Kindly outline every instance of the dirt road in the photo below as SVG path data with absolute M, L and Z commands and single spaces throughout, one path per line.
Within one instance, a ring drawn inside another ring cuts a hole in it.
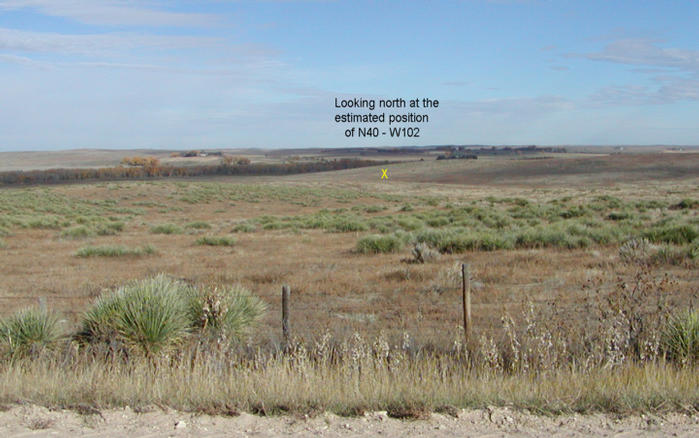
M 55 411 L 32 405 L 9 406 L 0 415 L 0 437 L 133 437 L 137 438 L 156 437 L 274 437 L 282 436 L 359 437 L 400 437 L 415 436 L 448 437 L 464 436 L 475 437 L 565 437 L 593 436 L 694 437 L 699 435 L 699 417 L 695 415 L 676 414 L 627 416 L 621 418 L 611 415 L 578 415 L 551 417 L 538 416 L 505 408 L 494 408 L 458 412 L 458 417 L 434 414 L 427 420 L 401 420 L 390 418 L 383 412 L 369 413 L 362 417 L 346 418 L 330 414 L 323 414 L 310 418 L 292 416 L 264 417 L 244 413 L 234 417 L 200 415 L 155 409 L 149 412 L 137 413 L 129 408 L 114 410 L 97 411 L 86 408 L 81 413 L 73 411 Z

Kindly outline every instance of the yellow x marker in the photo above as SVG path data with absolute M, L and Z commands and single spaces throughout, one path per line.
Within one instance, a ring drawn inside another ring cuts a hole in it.
M 380 169 L 382 170 L 382 174 L 380 179 L 389 179 L 387 173 L 387 169 Z

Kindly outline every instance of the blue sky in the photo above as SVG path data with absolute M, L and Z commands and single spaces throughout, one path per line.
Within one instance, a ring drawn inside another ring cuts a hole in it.
M 93 0 L 0 0 L 0 151 L 84 148 L 125 148 L 310 147 L 455 144 L 699 144 L 699 1 L 629 1 L 459 0 L 449 1 L 277 0 L 255 1 L 197 0 L 177 1 Z M 420 111 L 430 116 L 418 140 L 345 138 L 345 126 L 334 123 L 334 98 L 438 98 L 440 108 Z

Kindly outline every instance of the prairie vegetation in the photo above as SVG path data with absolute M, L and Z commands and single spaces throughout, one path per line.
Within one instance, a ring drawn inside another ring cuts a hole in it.
M 337 173 L 285 177 L 273 182 L 244 180 L 119 182 L 0 190 L 0 266 L 0 297 L 3 303 L 0 355 L 0 402 L 27 400 L 51 406 L 74 406 L 84 403 L 102 407 L 163 405 L 202 412 L 311 413 L 326 410 L 349 415 L 369 410 L 387 410 L 396 417 L 423 417 L 427 411 L 506 404 L 540 413 L 662 411 L 695 412 L 699 407 L 697 319 L 699 219 L 697 174 L 614 184 L 541 186 L 524 184 L 460 185 L 402 182 L 400 178 L 427 178 L 434 168 L 481 165 L 491 170 L 511 163 L 485 159 L 402 164 L 391 167 L 392 182 L 380 183 L 378 168 L 353 169 Z M 462 330 L 460 265 L 470 265 L 473 304 L 473 335 L 466 343 Z M 279 330 L 280 286 L 290 285 L 292 338 L 286 343 Z M 49 311 L 35 307 L 40 297 Z

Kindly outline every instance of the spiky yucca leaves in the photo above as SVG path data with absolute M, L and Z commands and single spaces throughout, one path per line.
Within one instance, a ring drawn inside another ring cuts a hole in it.
M 214 340 L 218 343 L 224 344 L 236 341 L 247 335 L 264 314 L 266 307 L 264 302 L 250 293 L 247 289 L 237 286 L 220 289 L 216 288 L 212 290 L 206 289 L 190 290 L 188 299 L 189 317 L 196 328 L 206 340 Z
M 699 358 L 699 311 L 687 311 L 675 316 L 670 320 L 663 334 L 663 342 L 667 353 L 670 359 L 683 364 L 691 364 L 696 363 Z
M 151 358 L 167 352 L 179 344 L 186 338 L 191 324 L 188 318 L 187 302 L 186 298 L 190 287 L 184 284 L 170 279 L 162 274 L 153 278 L 131 283 L 105 296 L 98 298 L 93 305 L 84 315 L 79 338 L 93 345 L 107 344 L 118 349 L 122 348 Z
M 36 354 L 56 346 L 63 336 L 63 332 L 60 326 L 58 318 L 53 314 L 41 309 L 31 308 L 26 308 L 1 321 L 0 322 L 0 350 L 12 357 Z

